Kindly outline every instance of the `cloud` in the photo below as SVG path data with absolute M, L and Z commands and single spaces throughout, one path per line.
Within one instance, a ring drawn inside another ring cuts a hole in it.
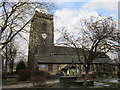
M 89 0 L 89 2 L 118 2 L 120 0 Z
M 61 30 L 64 28 L 67 28 L 68 32 L 71 32 L 76 34 L 81 30 L 77 28 L 80 28 L 80 22 L 82 19 L 86 19 L 91 17 L 92 16 L 96 16 L 96 17 L 100 15 L 95 11 L 83 10 L 70 10 L 63 8 L 65 9 L 59 10 L 58 9 L 55 13 L 54 22 L 54 27 L 55 31 L 54 36 L 55 40 L 54 38 L 55 43 L 56 41 L 60 36 L 60 35 L 57 31 L 56 33 L 56 29 Z
M 91 0 L 91 1 L 87 3 L 84 5 L 83 4 L 83 8 L 85 8 L 93 10 L 101 9 L 102 8 L 109 11 L 117 11 L 118 9 L 118 0 L 100 0 L 94 1 L 96 0 Z

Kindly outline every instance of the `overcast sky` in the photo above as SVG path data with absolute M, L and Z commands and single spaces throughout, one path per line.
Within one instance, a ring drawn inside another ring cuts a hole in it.
M 61 28 L 66 27 L 70 32 L 74 32 L 74 33 L 78 31 L 72 28 L 80 26 L 79 25 L 80 19 L 87 18 L 91 16 L 100 16 L 98 15 L 105 16 L 111 16 L 115 19 L 119 18 L 118 17 L 118 0 L 85 0 L 87 1 L 83 0 L 75 0 L 75 1 L 73 0 L 69 2 L 69 0 L 63 0 L 67 2 L 65 2 L 59 1 L 61 0 L 56 0 L 55 4 L 57 9 L 55 10 L 53 14 L 54 14 L 54 30 L 57 29 L 63 29 Z M 21 47 L 26 54 L 26 56 L 28 51 L 27 48 L 28 48 L 26 44 L 24 43 L 25 44 L 21 46 Z M 56 40 L 59 36 L 59 35 L 56 31 L 54 35 L 55 37 L 54 41 L 56 41 Z M 111 55 L 113 59 L 115 56 L 115 55 Z M 29 35 L 25 36 L 28 37 L 28 36 Z M 41 0 L 36 0 L 39 1 Z

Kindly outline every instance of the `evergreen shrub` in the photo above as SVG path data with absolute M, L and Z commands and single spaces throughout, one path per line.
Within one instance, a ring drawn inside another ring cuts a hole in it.
M 19 61 L 16 68 L 16 73 L 19 73 L 19 70 L 26 69 L 26 65 L 24 61 Z

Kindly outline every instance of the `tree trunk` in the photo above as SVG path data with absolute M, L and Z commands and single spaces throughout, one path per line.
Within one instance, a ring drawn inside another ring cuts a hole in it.
M 4 71 L 4 59 L 2 55 L 1 54 L 2 60 L 2 71 Z
M 13 74 L 14 64 L 14 59 L 12 62 L 11 74 Z
M 10 73 L 12 76 L 13 72 L 14 64 L 14 60 L 11 60 L 10 63 Z
M 87 85 L 87 81 L 89 76 L 89 67 L 86 67 L 85 70 L 85 75 L 83 83 L 83 86 L 86 86 Z
M 5 78 L 7 75 L 7 70 L 8 62 L 8 58 L 7 53 L 8 55 L 8 52 L 7 48 L 8 49 L 6 44 L 6 48 L 5 57 L 6 61 L 5 62 L 5 71 L 4 69 L 5 73 Z
M 2 31 L 2 30 L 0 30 L 0 39 L 1 41 Z

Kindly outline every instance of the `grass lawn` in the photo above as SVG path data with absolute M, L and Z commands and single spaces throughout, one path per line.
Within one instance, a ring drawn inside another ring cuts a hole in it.
M 53 85 L 52 83 L 52 88 L 95 88 L 93 89 L 98 88 L 103 88 L 101 89 L 108 88 L 120 88 L 120 83 L 105 83 L 111 86 L 105 86 L 107 87 L 103 86 L 99 87 L 89 86 L 86 87 L 82 86 L 71 86 L 71 85 L 64 87 L 59 83 L 54 83 Z
M 109 83 L 111 82 L 105 84 L 107 84 L 111 85 L 107 88 L 120 88 L 120 83 Z
M 13 78 L 10 78 L 6 79 L 2 79 L 2 85 L 5 85 L 14 84 L 18 83 L 18 80 Z

